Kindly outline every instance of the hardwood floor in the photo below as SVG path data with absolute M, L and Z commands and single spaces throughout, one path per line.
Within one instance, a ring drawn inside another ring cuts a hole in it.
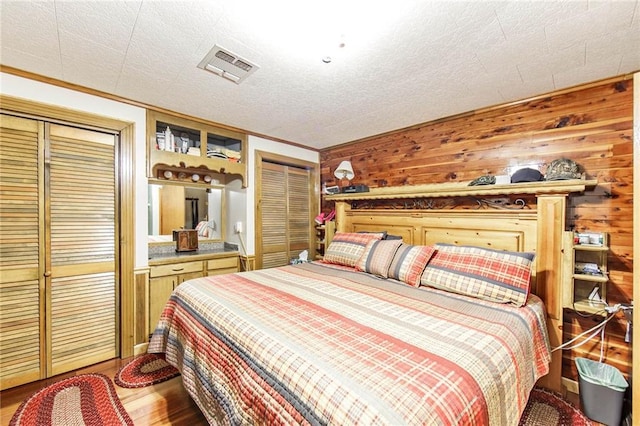
M 181 377 L 177 377 L 167 381 L 153 386 L 131 389 L 124 388 L 114 385 L 121 401 L 136 426 L 159 425 L 174 425 L 203 426 L 208 424 L 201 412 L 182 386 Z M 119 368 L 132 359 L 115 359 L 51 378 L 10 389 L 0 392 L 0 426 L 7 426 L 21 402 L 40 389 L 59 380 L 76 375 L 87 373 L 101 373 L 113 379 Z M 580 407 L 579 395 L 568 392 L 567 399 L 577 407 Z M 594 422 L 594 426 L 600 424 Z
M 199 409 L 189 396 L 182 386 L 181 377 L 177 377 L 168 381 L 152 386 L 142 388 L 130 389 L 124 388 L 114 385 L 121 401 L 136 426 L 157 425 L 183 425 L 194 426 L 207 425 L 206 420 Z M 119 368 L 132 359 L 115 359 L 51 378 L 10 389 L 0 392 L 0 425 L 4 426 L 8 425 L 13 415 L 21 403 L 32 394 L 44 387 L 59 380 L 76 375 L 87 373 L 101 373 L 113 379 Z

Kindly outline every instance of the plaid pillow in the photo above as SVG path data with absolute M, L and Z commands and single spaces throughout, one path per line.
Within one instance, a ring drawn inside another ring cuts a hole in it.
M 432 246 L 416 246 L 402 243 L 396 252 L 393 260 L 390 265 L 389 270 L 388 277 L 396 279 L 406 283 L 414 287 L 418 287 L 420 283 L 420 278 L 427 264 L 435 251 Z
M 362 256 L 368 242 L 372 240 L 380 240 L 384 237 L 382 233 L 345 233 L 337 232 L 326 251 L 324 257 L 325 262 L 338 264 L 353 267 Z
M 387 279 L 388 275 L 389 267 L 399 246 L 402 244 L 402 240 L 372 240 L 366 246 L 362 256 L 355 265 L 356 269 L 382 277 Z
M 437 244 L 435 253 L 427 266 L 421 279 L 421 284 L 487 300 L 503 303 L 511 303 L 521 307 L 525 304 L 529 293 L 533 253 L 500 251 L 476 247 L 443 245 Z

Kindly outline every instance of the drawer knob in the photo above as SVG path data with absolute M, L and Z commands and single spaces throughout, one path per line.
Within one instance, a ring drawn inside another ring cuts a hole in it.
M 172 268 L 172 270 L 176 272 L 184 270 L 184 267 L 180 267 L 182 268 Z

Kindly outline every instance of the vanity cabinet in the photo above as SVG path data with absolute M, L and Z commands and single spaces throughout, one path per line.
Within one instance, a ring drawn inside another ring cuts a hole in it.
M 242 180 L 242 186 L 246 188 L 246 134 L 239 132 L 215 126 L 204 121 L 192 120 L 168 114 L 152 111 L 147 111 L 147 122 L 148 177 L 166 180 L 191 182 L 209 184 L 213 181 L 235 176 Z
M 239 259 L 238 255 L 233 257 L 229 257 L 212 259 L 206 262 L 207 266 L 207 276 L 219 275 L 228 273 L 239 272 Z
M 196 254 L 189 255 L 187 260 L 183 256 L 165 257 L 150 261 L 148 296 L 148 334 L 151 335 L 155 329 L 163 310 L 173 291 L 177 286 L 190 279 L 235 272 L 239 272 L 239 256 L 237 251 Z
M 183 262 L 164 265 L 152 266 L 150 270 L 149 295 L 149 334 L 152 334 L 160 317 L 162 311 L 172 292 L 178 285 L 187 280 L 204 276 L 202 260 L 192 262 Z

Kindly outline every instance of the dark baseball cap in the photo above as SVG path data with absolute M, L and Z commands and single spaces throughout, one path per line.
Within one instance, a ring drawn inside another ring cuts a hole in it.
M 538 170 L 530 168 L 524 168 L 515 172 L 511 177 L 511 183 L 544 181 L 542 173 Z

